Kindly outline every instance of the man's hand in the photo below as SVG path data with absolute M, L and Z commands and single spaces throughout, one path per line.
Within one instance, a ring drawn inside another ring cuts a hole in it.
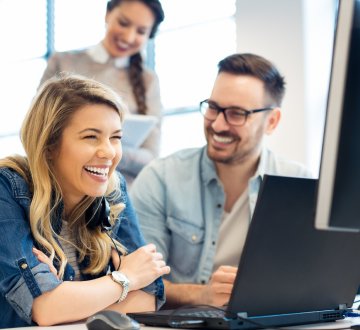
M 225 266 L 221 266 L 213 273 L 209 282 L 205 287 L 202 293 L 201 299 L 205 305 L 206 304 L 217 306 L 222 306 L 228 303 L 231 294 L 237 271 L 237 267 Z

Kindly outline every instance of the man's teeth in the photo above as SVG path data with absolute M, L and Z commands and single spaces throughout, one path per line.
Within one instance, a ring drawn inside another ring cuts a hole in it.
M 213 137 L 216 142 L 223 143 L 229 143 L 233 142 L 234 139 L 231 137 L 222 136 L 214 134 Z
M 102 176 L 106 176 L 108 174 L 109 170 L 109 168 L 102 168 L 87 166 L 85 166 L 85 169 L 93 174 Z

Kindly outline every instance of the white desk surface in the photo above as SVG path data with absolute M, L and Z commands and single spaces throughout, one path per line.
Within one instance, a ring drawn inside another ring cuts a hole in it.
M 349 329 L 353 325 L 360 325 L 360 317 L 354 317 L 334 322 L 319 323 L 306 325 L 302 325 L 285 328 L 291 330 L 332 330 Z M 30 327 L 24 327 L 12 328 L 12 330 L 87 330 L 85 323 L 74 323 L 72 324 L 62 325 L 46 327 L 40 327 L 36 326 Z M 354 311 L 358 308 L 360 309 L 360 299 L 360 295 L 355 296 L 355 302 L 352 307 Z M 174 329 L 176 328 L 153 327 L 141 326 L 141 329 L 154 330 Z M 11 330 L 9 329 L 0 329 L 3 330 Z M 283 330 L 284 328 L 280 328 Z M 359 309 L 359 315 L 360 313 Z
M 350 318 L 333 322 L 321 323 L 288 327 L 285 329 L 294 330 L 321 330 L 350 329 L 351 325 L 360 324 L 360 317 L 356 317 L 354 318 Z M 87 330 L 85 323 L 77 323 L 75 324 L 71 324 L 54 326 L 46 327 L 37 327 L 39 326 L 30 327 L 12 328 L 12 330 Z M 153 330 L 176 329 L 174 328 L 152 327 L 142 326 L 141 329 Z M 11 330 L 9 329 L 1 329 L 4 330 Z M 280 328 L 283 330 L 284 328 Z

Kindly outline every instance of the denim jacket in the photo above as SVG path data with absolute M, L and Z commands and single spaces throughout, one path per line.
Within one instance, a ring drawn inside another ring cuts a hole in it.
M 134 182 L 130 191 L 131 198 L 139 218 L 142 231 L 147 241 L 155 244 L 171 269 L 171 273 L 165 278 L 175 283 L 207 283 L 213 271 L 215 253 L 225 196 L 221 182 L 217 176 L 214 164 L 207 156 L 206 147 L 198 149 L 189 149 L 180 151 L 165 158 L 153 161 L 143 170 Z M 267 174 L 300 177 L 308 177 L 312 174 L 298 163 L 292 162 L 276 156 L 271 151 L 263 149 L 256 174 L 249 180 L 248 189 L 250 213 L 253 213 L 263 174 Z
M 57 279 L 55 275 L 51 273 L 48 266 L 39 262 L 32 252 L 32 247 L 36 245 L 31 233 L 29 222 L 29 209 L 31 201 L 31 194 L 28 186 L 24 179 L 17 173 L 7 168 L 0 168 L 0 294 L 0 328 L 27 326 L 34 324 L 31 318 L 33 300 L 43 293 L 57 287 L 62 281 Z M 112 230 L 112 235 L 118 239 L 125 247 L 129 253 L 144 245 L 144 240 L 139 228 L 138 220 L 128 197 L 125 180 L 121 175 L 121 200 L 126 206 L 125 210 L 120 214 L 120 219 Z M 161 277 L 143 290 L 156 295 L 158 308 L 164 301 L 164 289 Z M 71 266 L 67 264 L 63 281 L 69 281 L 74 280 L 74 271 Z M 54 225 L 55 231 L 60 232 L 61 228 L 61 216 L 55 214 Z M 105 271 L 95 276 L 81 274 L 82 280 L 87 280 L 105 275 Z M 86 258 L 83 263 L 79 265 L 80 270 L 85 268 L 88 261 Z M 109 267 L 113 269 L 111 261 Z

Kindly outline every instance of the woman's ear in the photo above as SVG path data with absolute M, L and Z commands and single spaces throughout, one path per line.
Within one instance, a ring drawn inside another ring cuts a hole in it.
M 269 135 L 273 133 L 273 132 L 276 128 L 281 118 L 281 109 L 278 107 L 277 107 L 270 111 L 270 112 L 267 118 L 267 123 L 265 131 L 265 133 Z
M 56 149 L 53 147 L 47 147 L 45 153 L 46 153 L 46 157 L 49 161 L 53 161 L 54 157 L 55 159 L 56 153 Z

